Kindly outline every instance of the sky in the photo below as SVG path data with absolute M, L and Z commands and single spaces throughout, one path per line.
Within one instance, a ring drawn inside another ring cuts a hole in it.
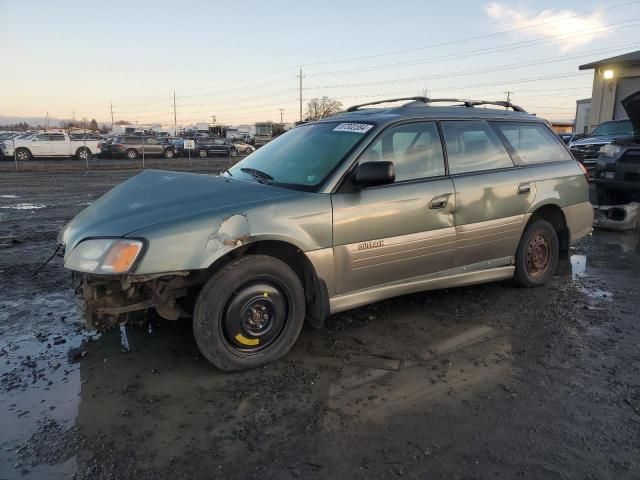
M 0 0 L 0 116 L 49 117 L 94 119 L 110 124 L 112 104 L 115 120 L 174 125 L 173 92 L 178 126 L 215 120 L 230 125 L 280 119 L 281 111 L 285 123 L 299 120 L 299 68 L 303 73 L 302 102 L 325 95 L 337 99 L 345 106 L 383 98 L 426 94 L 431 97 L 481 98 L 487 100 L 505 100 L 508 90 L 512 101 L 549 120 L 573 120 L 576 99 L 590 98 L 593 71 L 581 72 L 577 66 L 596 60 L 640 49 L 640 1 L 485 1 L 369 0 L 365 2 L 322 0 L 217 2 L 213 1 L 64 1 L 48 2 Z

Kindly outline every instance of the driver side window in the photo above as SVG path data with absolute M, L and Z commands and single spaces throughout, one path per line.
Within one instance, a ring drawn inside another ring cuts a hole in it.
M 445 168 L 444 155 L 438 130 L 435 122 L 414 122 L 393 127 L 386 131 L 371 145 L 364 151 L 360 158 L 359 163 L 369 162 L 388 161 L 393 162 L 396 175 L 396 182 L 441 176 L 445 175 Z

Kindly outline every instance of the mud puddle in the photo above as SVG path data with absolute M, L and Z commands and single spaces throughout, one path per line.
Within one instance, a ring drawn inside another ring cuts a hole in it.
M 638 427 L 640 392 L 638 310 L 640 306 L 640 244 L 638 236 L 596 233 L 572 251 L 573 258 L 563 264 L 549 286 L 523 290 L 505 282 L 410 295 L 330 317 L 322 330 L 305 328 L 297 344 L 283 360 L 257 370 L 227 375 L 214 369 L 199 355 L 189 322 L 165 322 L 149 316 L 150 323 L 128 326 L 94 337 L 86 334 L 76 313 L 67 273 L 57 257 L 34 279 L 30 273 L 52 253 L 57 229 L 94 197 L 132 173 L 104 172 L 60 177 L 12 176 L 14 199 L 0 199 L 3 205 L 20 203 L 48 204 L 51 197 L 60 205 L 27 213 L 3 209 L 0 236 L 19 239 L 2 246 L 0 271 L 0 305 L 0 478 L 152 479 L 199 478 L 249 479 L 504 478 L 640 478 Z

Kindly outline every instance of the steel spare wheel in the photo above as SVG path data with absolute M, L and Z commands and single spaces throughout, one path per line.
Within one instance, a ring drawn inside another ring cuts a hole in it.
M 285 290 L 274 281 L 263 281 L 248 283 L 236 290 L 227 303 L 221 325 L 223 336 L 230 346 L 239 353 L 251 354 L 266 349 L 276 341 L 282 332 L 287 322 L 290 301 L 287 297 Z

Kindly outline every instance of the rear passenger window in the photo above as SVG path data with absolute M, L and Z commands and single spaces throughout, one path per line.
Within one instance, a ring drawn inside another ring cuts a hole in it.
M 567 160 L 572 160 L 570 155 L 560 142 L 560 139 L 545 126 L 540 124 L 522 123 L 510 123 L 496 122 L 492 124 L 503 134 L 518 156 L 516 160 L 519 164 L 526 165 Z
M 62 134 L 51 134 L 50 136 L 50 140 L 53 141 L 64 141 L 65 139 L 64 135 Z
M 487 123 L 483 121 L 443 121 L 442 125 L 447 151 L 450 174 L 456 174 L 503 168 L 513 167 L 513 163 L 503 144 Z
M 445 175 L 444 156 L 440 139 L 435 122 L 417 122 L 397 126 L 389 129 L 369 147 L 365 150 L 360 158 L 360 163 L 366 162 L 389 161 L 393 163 L 396 175 L 396 182 L 439 176 Z

